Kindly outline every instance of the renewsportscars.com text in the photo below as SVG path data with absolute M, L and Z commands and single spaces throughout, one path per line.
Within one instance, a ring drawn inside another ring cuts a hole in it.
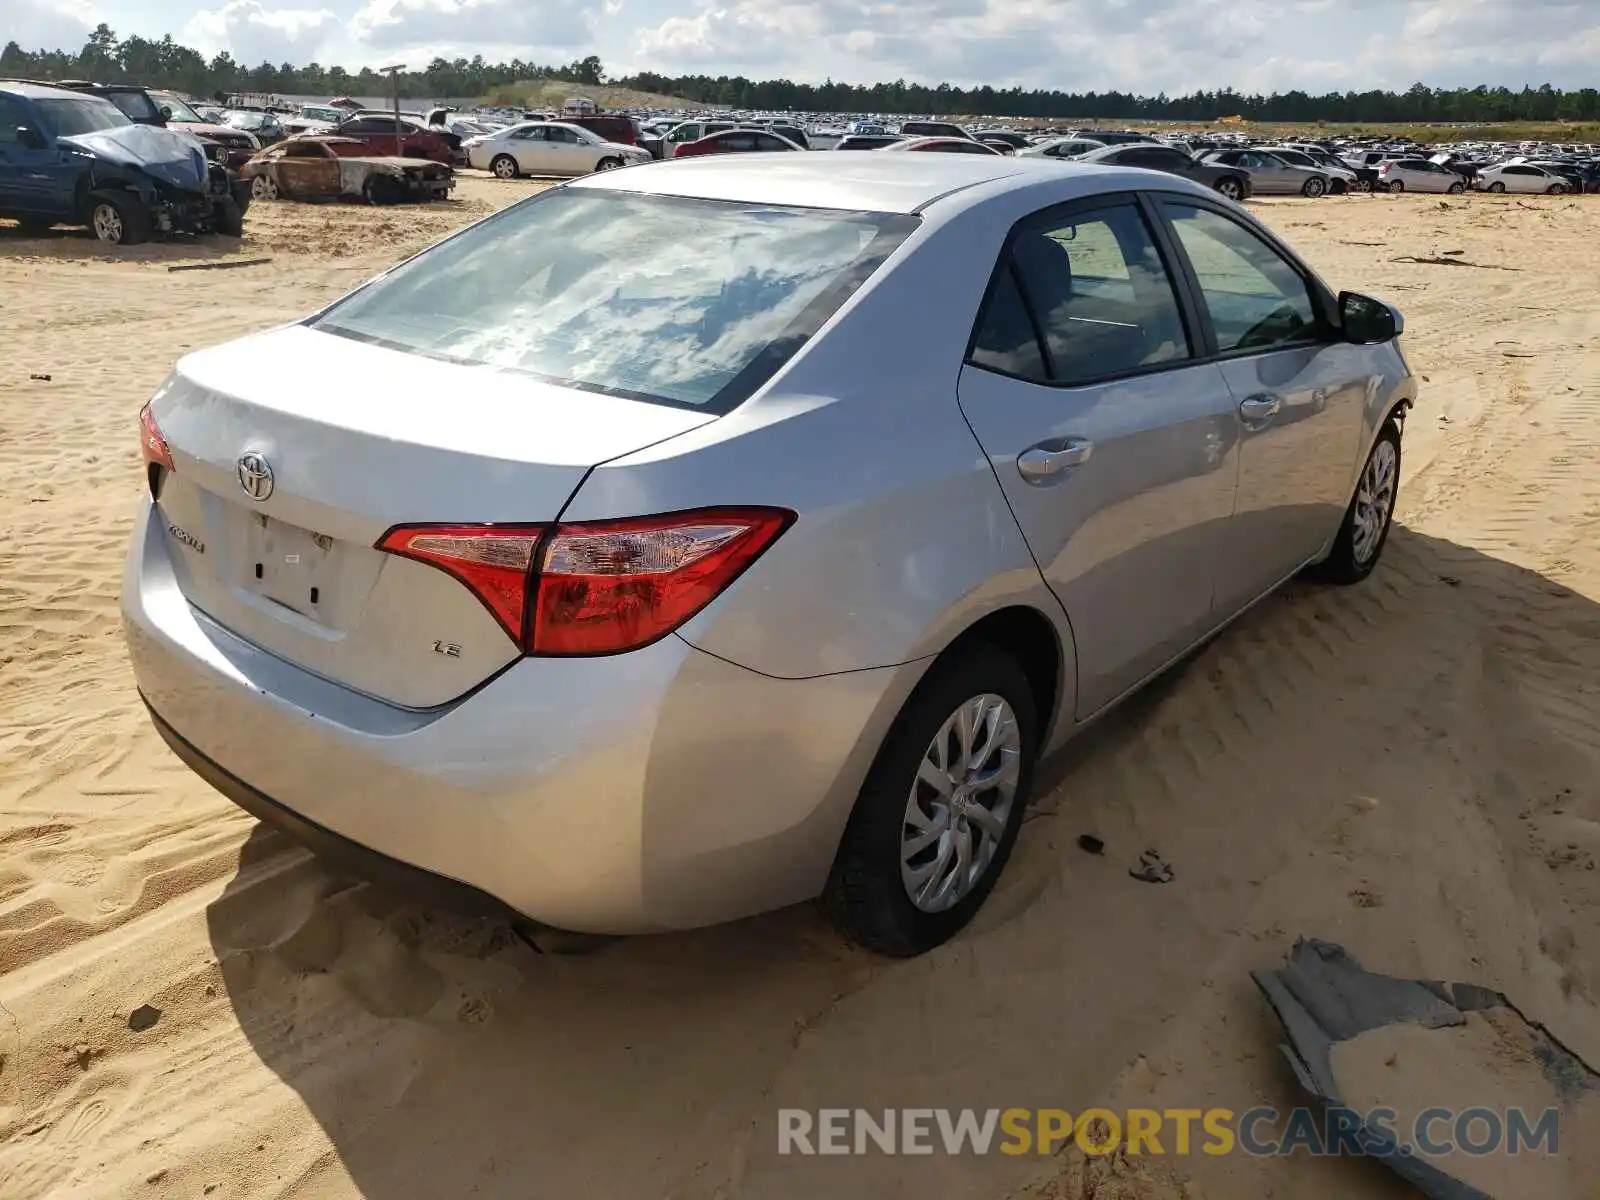
M 987 1155 L 1051 1155 L 1071 1143 L 1087 1154 L 1212 1155 L 1282 1156 L 1302 1153 L 1314 1156 L 1362 1155 L 1394 1152 L 1424 1156 L 1539 1153 L 1554 1156 L 1559 1150 L 1559 1113 L 1555 1108 L 1531 1113 L 1517 1108 L 1425 1108 L 1406 1129 L 1394 1109 L 1378 1108 L 1365 1112 L 1330 1105 L 1327 1109 L 1257 1107 L 1238 1113 L 1230 1109 L 1089 1109 L 1075 1115 L 1063 1109 L 781 1109 L 777 1112 L 778 1153 L 789 1155 Z

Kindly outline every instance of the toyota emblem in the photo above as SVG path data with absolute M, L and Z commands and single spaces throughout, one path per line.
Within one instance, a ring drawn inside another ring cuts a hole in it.
M 257 451 L 247 451 L 238 458 L 237 474 L 241 487 L 254 501 L 261 502 L 267 500 L 272 494 L 275 484 L 274 475 L 271 467 L 264 455 Z

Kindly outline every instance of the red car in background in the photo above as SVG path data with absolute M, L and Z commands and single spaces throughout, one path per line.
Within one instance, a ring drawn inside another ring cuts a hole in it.
M 565 116 L 555 119 L 589 130 L 609 142 L 631 146 L 639 145 L 639 125 L 634 119 L 625 116 L 611 115 L 590 115 L 586 116 Z
M 356 139 L 364 143 L 370 155 L 421 158 L 456 166 L 467 163 L 460 137 L 446 130 L 427 126 L 420 118 L 402 113 L 397 120 L 394 114 L 382 114 L 369 111 L 357 114 L 339 125 L 332 133 L 338 137 Z
M 675 148 L 673 158 L 728 153 L 790 151 L 801 151 L 801 147 L 778 135 L 761 129 L 734 129 L 712 134 L 693 142 L 682 143 Z

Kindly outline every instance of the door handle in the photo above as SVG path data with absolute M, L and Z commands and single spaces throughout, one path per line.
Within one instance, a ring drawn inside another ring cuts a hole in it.
M 1017 467 L 1024 480 L 1031 484 L 1042 485 L 1058 481 L 1070 468 L 1080 465 L 1089 459 L 1093 444 L 1089 439 L 1074 437 L 1045 440 L 1025 450 L 1018 456 Z
M 1270 421 L 1281 409 L 1282 401 L 1277 395 L 1252 395 L 1239 403 L 1239 414 L 1246 424 L 1255 425 L 1263 425 Z

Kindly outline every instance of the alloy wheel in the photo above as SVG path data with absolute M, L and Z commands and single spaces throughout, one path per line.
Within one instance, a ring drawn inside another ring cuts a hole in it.
M 95 206 L 92 217 L 93 228 L 97 238 L 101 241 L 117 245 L 122 241 L 125 231 L 122 217 L 114 205 L 107 202 L 101 202 Z
M 947 911 L 971 893 L 989 869 L 1004 836 L 1017 794 L 1021 764 L 1021 735 L 1016 715 L 1003 697 L 988 692 L 967 699 L 942 724 L 924 754 L 911 787 L 903 817 L 900 850 L 902 884 L 913 905 L 927 914 Z
M 1375 448 L 1361 477 L 1352 518 L 1354 525 L 1352 544 L 1353 555 L 1358 563 L 1367 563 L 1377 551 L 1389 520 L 1396 488 L 1398 459 L 1394 444 L 1388 440 L 1380 440 Z
M 1240 199 L 1241 191 L 1240 187 L 1234 180 L 1224 180 L 1218 186 L 1219 193 L 1228 199 L 1236 201 Z

